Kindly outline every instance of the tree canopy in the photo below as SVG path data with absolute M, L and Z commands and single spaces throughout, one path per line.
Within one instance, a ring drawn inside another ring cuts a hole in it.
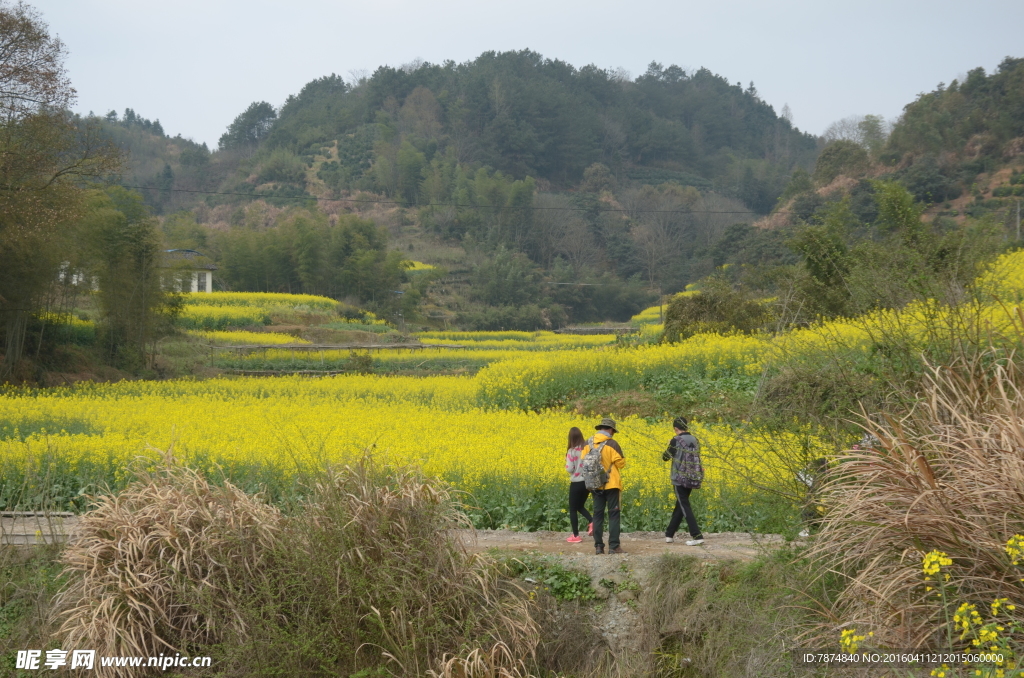
M 95 125 L 77 118 L 67 111 L 76 96 L 64 69 L 65 49 L 61 41 L 49 35 L 47 27 L 36 12 L 22 2 L 12 6 L 0 3 L 0 262 L 0 314 L 4 327 L 4 361 L 0 369 L 0 378 L 8 376 L 22 355 L 28 317 L 43 305 L 43 298 L 73 243 L 69 240 L 67 227 L 81 208 L 81 180 L 106 174 L 120 165 L 120 154 L 99 135 Z

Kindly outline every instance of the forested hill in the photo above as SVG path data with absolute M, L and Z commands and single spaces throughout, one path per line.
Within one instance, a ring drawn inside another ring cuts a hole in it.
M 470 62 L 382 67 L 354 84 L 332 74 L 309 82 L 279 108 L 254 101 L 229 124 L 216 149 L 164 134 L 160 126 L 133 113 L 110 114 L 101 122 L 131 158 L 123 183 L 137 187 L 161 221 L 165 246 L 201 250 L 216 262 L 224 289 L 326 294 L 418 320 L 481 329 L 530 329 L 629 317 L 662 295 L 727 281 L 762 297 L 796 300 L 786 322 L 808 322 L 819 316 L 854 314 L 907 303 L 906 272 L 931 261 L 918 278 L 961 287 L 968 278 L 944 278 L 949 271 L 972 271 L 1018 236 L 1015 206 L 1024 189 L 1024 60 L 1007 58 L 992 75 L 976 68 L 966 78 L 917 97 L 891 127 L 880 115 L 840 120 L 821 139 L 801 132 L 759 97 L 752 82 L 745 87 L 703 69 L 690 72 L 654 63 L 636 79 L 590 66 L 581 68 L 525 51 L 484 54 Z M 899 243 L 923 219 L 930 237 L 909 248 Z M 436 266 L 432 274 L 406 274 L 405 258 Z
M 694 71 L 652 63 L 644 74 L 634 79 L 591 66 L 580 68 L 526 50 L 502 53 L 486 52 L 471 62 L 380 67 L 371 76 L 351 85 L 334 74 L 312 81 L 277 110 L 266 102 L 255 102 L 231 123 L 210 163 L 194 158 L 182 165 L 179 152 L 189 144 L 182 140 L 167 153 L 163 167 L 139 167 L 132 180 L 153 187 L 147 200 L 161 212 L 183 205 L 165 192 L 168 184 L 195 189 L 200 168 L 203 189 L 294 197 L 309 191 L 304 171 L 326 147 L 334 151 L 317 176 L 333 194 L 363 189 L 412 203 L 450 199 L 440 187 L 423 189 L 424 178 L 460 166 L 469 172 L 484 167 L 513 179 L 534 178 L 540 189 L 574 189 L 584 180 L 584 170 L 596 163 L 606 166 L 616 182 L 657 185 L 670 181 L 738 199 L 755 212 L 767 213 L 780 195 L 794 166 L 811 167 L 817 150 L 815 137 L 799 131 L 759 97 L 753 83 L 743 87 L 705 69 Z M 128 144 L 134 154 L 141 140 Z M 154 194 L 162 186 L 165 196 Z
M 904 114 L 889 139 L 886 157 L 891 163 L 900 160 L 903 154 L 919 155 L 949 153 L 979 157 L 1010 159 L 1023 149 L 1007 147 L 1008 143 L 1024 135 L 1024 58 L 1007 57 L 990 76 L 981 67 L 969 71 L 963 83 L 953 80 L 947 87 L 943 82 L 932 92 L 924 94 L 905 108 Z
M 652 65 L 633 82 L 592 66 L 580 68 L 530 52 L 486 53 L 466 64 L 422 65 L 414 69 L 379 68 L 369 79 L 351 89 L 336 75 L 313 81 L 286 102 L 267 136 L 267 147 L 309 153 L 322 143 L 342 139 L 341 168 L 349 183 L 360 180 L 359 143 L 393 134 L 423 153 L 427 162 L 450 149 L 459 161 L 489 166 L 519 179 L 531 176 L 562 188 L 578 185 L 587 166 L 602 162 L 619 178 L 654 183 L 668 181 L 735 192 L 753 208 L 770 209 L 787 173 L 798 161 L 810 162 L 816 149 L 815 138 L 799 132 L 758 97 L 752 84 L 746 89 L 704 69 L 689 74 L 677 66 Z

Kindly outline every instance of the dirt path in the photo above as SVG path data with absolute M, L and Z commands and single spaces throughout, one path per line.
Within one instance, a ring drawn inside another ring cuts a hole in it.
M 762 535 L 734 532 L 705 534 L 705 544 L 698 546 L 685 546 L 687 535 L 682 532 L 671 545 L 665 542 L 664 534 L 660 532 L 634 532 L 621 534 L 621 544 L 626 553 L 623 557 L 633 560 L 659 556 L 665 553 L 691 556 L 704 559 L 718 560 L 735 559 L 747 561 L 753 559 L 761 551 L 785 543 L 780 535 Z M 491 549 L 522 551 L 532 551 L 575 558 L 594 555 L 593 538 L 585 537 L 581 543 L 571 544 L 564 541 L 569 533 L 544 531 L 536 532 L 518 532 L 503 530 L 464 530 L 459 533 L 463 542 L 471 551 L 485 551 Z
M 685 546 L 685 532 L 671 544 L 665 542 L 661 532 L 634 532 L 621 534 L 622 548 L 627 552 L 622 558 L 630 560 L 644 560 L 667 553 L 686 555 L 709 560 L 751 560 L 760 552 L 784 543 L 781 536 L 731 532 L 705 534 L 705 544 L 698 546 Z M 565 557 L 568 561 L 593 556 L 593 539 L 585 536 L 581 543 L 572 544 L 565 541 L 569 533 L 548 531 L 532 532 L 520 532 L 504 530 L 460 530 L 456 533 L 470 551 L 481 552 L 493 549 L 536 552 Z M 0 512 L 0 544 L 30 545 L 65 541 L 78 525 L 79 517 L 69 513 Z

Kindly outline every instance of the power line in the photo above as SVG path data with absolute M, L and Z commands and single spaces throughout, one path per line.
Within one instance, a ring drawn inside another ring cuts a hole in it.
M 501 210 L 565 211 L 611 213 L 679 214 L 737 214 L 755 217 L 760 216 L 749 210 L 658 210 L 640 209 L 630 210 L 623 208 L 601 208 L 594 210 L 582 207 L 503 206 L 462 204 L 458 203 L 428 203 L 414 207 L 454 207 L 459 208 Z M 401 201 L 346 198 L 327 198 L 312 196 L 279 196 L 250 193 L 214 191 L 207 191 L 195 189 L 163 189 L 152 186 L 141 186 L 119 185 L 125 189 L 210 195 L 237 196 L 259 199 L 336 202 L 406 206 Z M 776 212 L 776 214 L 788 214 L 788 212 Z

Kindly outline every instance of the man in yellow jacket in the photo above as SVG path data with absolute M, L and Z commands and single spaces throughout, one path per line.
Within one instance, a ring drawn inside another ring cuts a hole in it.
M 617 430 L 615 421 L 606 417 L 595 428 L 597 432 L 588 443 L 595 448 L 603 442 L 606 443 L 601 451 L 601 465 L 609 475 L 608 480 L 601 488 L 592 492 L 594 504 L 593 521 L 595 550 L 596 556 L 605 554 L 603 538 L 604 518 L 607 508 L 609 528 L 609 554 L 623 554 L 620 544 L 620 495 L 622 487 L 619 470 L 625 466 L 624 455 L 618 443 L 612 439 Z

